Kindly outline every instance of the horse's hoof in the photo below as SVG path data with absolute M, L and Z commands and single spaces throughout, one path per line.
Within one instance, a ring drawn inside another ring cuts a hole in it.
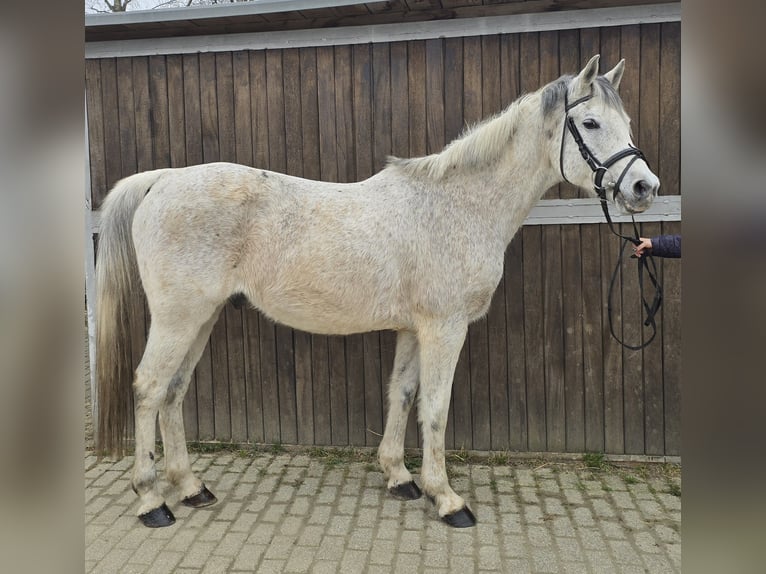
M 169 526 L 175 523 L 175 517 L 164 502 L 161 506 L 138 516 L 143 525 L 152 528 L 156 528 Z
M 464 506 L 463 508 L 451 514 L 446 515 L 442 517 L 442 520 L 454 528 L 464 528 L 476 526 L 476 521 L 475 517 L 468 507 Z
M 185 498 L 180 502 L 185 505 L 194 508 L 199 508 L 209 506 L 216 503 L 217 499 L 213 493 L 209 491 L 205 485 L 203 484 L 199 493 Z
M 401 500 L 414 500 L 418 499 L 423 495 L 420 489 L 414 481 L 409 482 L 400 484 L 394 487 L 388 489 L 389 493 L 394 497 Z

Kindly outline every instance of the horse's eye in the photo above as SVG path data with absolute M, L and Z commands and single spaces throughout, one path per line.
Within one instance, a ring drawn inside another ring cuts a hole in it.
M 599 127 L 599 125 L 595 120 L 591 119 L 587 119 L 583 121 L 583 126 L 587 129 L 591 130 L 600 128 Z

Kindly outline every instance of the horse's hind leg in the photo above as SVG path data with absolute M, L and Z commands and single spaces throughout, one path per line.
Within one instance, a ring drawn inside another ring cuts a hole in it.
M 388 479 L 388 490 L 394 496 L 401 499 L 416 499 L 421 496 L 421 492 L 404 464 L 404 445 L 408 415 L 417 391 L 419 373 L 418 342 L 413 332 L 399 331 L 397 338 L 396 353 L 388 392 L 389 406 L 385 430 L 378 451 L 378 458 L 385 475 Z
M 183 401 L 187 391 L 193 371 L 203 352 L 211 332 L 218 318 L 221 307 L 218 307 L 207 322 L 203 325 L 177 373 L 172 378 L 164 402 L 160 405 L 159 422 L 165 453 L 165 470 L 168 481 L 179 490 L 185 505 L 197 508 L 213 504 L 218 500 L 192 472 L 187 451 L 183 419 Z
M 135 459 L 133 471 L 132 485 L 140 499 L 138 514 L 143 524 L 151 527 L 168 526 L 174 523 L 175 519 L 165 503 L 157 483 L 154 451 L 156 422 L 159 410 L 166 398 L 171 381 L 181 366 L 197 336 L 203 323 L 211 314 L 206 312 L 202 321 L 177 313 L 174 317 L 153 316 L 145 352 L 137 369 L 134 383 L 135 407 Z

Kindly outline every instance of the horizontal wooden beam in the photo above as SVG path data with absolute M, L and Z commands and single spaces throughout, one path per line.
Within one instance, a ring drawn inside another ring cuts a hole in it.
M 605 223 L 604 216 L 598 199 L 582 198 L 583 199 L 553 200 L 541 200 L 531 211 L 523 225 L 557 225 L 561 224 L 570 225 Z M 658 197 L 646 212 L 634 215 L 636 222 L 681 221 L 681 195 L 676 195 Z M 86 211 L 86 217 L 90 224 L 91 233 L 98 233 L 100 218 L 99 210 Z M 626 223 L 631 221 L 631 217 L 626 215 L 619 215 L 614 208 L 610 206 L 610 215 L 615 223 Z
M 417 22 L 270 32 L 174 37 L 95 42 L 85 43 L 85 57 L 89 59 L 191 53 L 344 45 L 486 35 L 643 24 L 681 21 L 681 3 L 673 3 L 563 11 L 505 16 L 498 16 Z

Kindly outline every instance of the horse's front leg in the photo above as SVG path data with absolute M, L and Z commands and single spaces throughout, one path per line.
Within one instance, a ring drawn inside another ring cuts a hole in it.
M 440 517 L 452 527 L 470 527 L 476 524 L 475 518 L 463 499 L 454 492 L 448 482 L 445 463 L 445 433 L 454 372 L 467 331 L 467 323 L 460 321 L 450 321 L 437 325 L 430 324 L 419 330 L 418 337 L 420 344 L 420 376 L 419 413 L 423 439 L 423 462 L 421 472 L 423 488 L 427 496 L 435 503 Z
M 378 451 L 379 462 L 388 480 L 388 491 L 397 498 L 409 500 L 420 498 L 422 493 L 404 464 L 404 446 L 408 416 L 418 388 L 419 367 L 417 338 L 412 332 L 400 331 L 397 336 L 396 354 L 388 392 L 389 405 L 385 430 Z

